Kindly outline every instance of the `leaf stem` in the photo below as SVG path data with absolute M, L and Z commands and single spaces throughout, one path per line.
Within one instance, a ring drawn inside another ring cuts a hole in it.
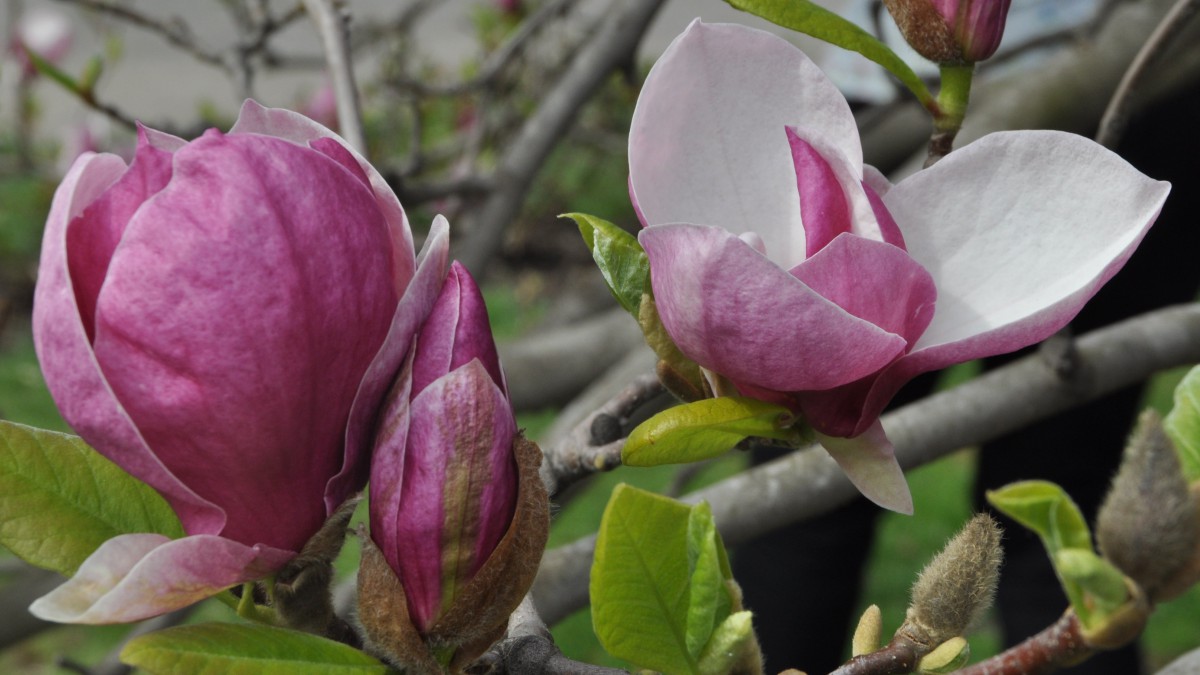
M 941 84 L 936 103 L 936 110 L 930 110 L 933 115 L 934 130 L 930 140 L 925 168 L 931 166 L 951 151 L 954 140 L 962 125 L 967 110 L 974 71 L 974 64 L 944 64 L 940 66 Z

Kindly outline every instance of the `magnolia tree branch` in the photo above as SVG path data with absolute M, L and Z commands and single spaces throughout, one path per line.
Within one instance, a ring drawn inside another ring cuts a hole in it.
M 1151 71 L 1151 66 L 1161 61 L 1161 57 L 1183 31 L 1200 7 L 1200 0 L 1178 0 L 1142 47 L 1125 73 L 1102 117 L 1096 141 L 1111 149 L 1117 145 L 1128 122 L 1137 91 Z
M 602 26 L 580 49 L 555 85 L 546 93 L 536 111 L 526 120 L 508 146 L 495 172 L 497 187 L 472 215 L 471 221 L 465 229 L 472 234 L 466 246 L 459 251 L 458 257 L 466 267 L 479 273 L 501 244 L 504 228 L 517 215 L 527 191 L 535 176 L 558 141 L 574 121 L 580 109 L 604 83 L 612 72 L 630 61 L 643 36 L 664 0 L 633 0 L 611 9 Z
M 1074 612 L 1068 610 L 1055 623 L 1019 644 L 995 656 L 957 671 L 957 675 L 1046 675 L 1075 664 L 1098 651 L 1087 644 L 1082 634 L 1082 628 Z
M 1084 335 L 1076 341 L 1077 366 L 1069 381 L 1058 376 L 1037 353 L 985 374 L 951 390 L 940 392 L 882 417 L 883 423 L 904 469 L 915 468 L 963 447 L 979 444 L 1127 386 L 1138 383 L 1159 370 L 1200 361 L 1200 304 L 1187 304 L 1151 312 Z M 689 495 L 687 502 L 706 501 L 712 506 L 713 518 L 731 547 L 788 524 L 818 515 L 852 499 L 857 493 L 829 455 L 816 447 L 792 453 Z M 551 624 L 586 604 L 589 571 L 595 540 L 590 536 L 546 553 L 532 594 L 542 616 Z
M 554 644 L 550 631 L 538 615 L 531 598 L 527 596 L 510 617 L 506 637 L 495 645 L 466 671 L 471 675 L 623 675 L 627 671 L 578 662 L 565 657 Z
M 348 40 L 348 16 L 334 5 L 333 0 L 302 0 L 321 37 L 336 99 L 340 133 L 350 146 L 364 154 L 366 147 L 357 87 L 355 83 L 352 60 Z

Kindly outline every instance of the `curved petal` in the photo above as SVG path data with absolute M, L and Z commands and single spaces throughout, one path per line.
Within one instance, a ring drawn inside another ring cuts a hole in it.
M 1070 321 L 1093 295 L 1123 266 L 1155 219 L 1171 186 L 1145 177 L 1118 156 L 1087 139 L 1057 131 L 1022 131 L 993 134 L 952 153 L 933 167 L 898 183 L 884 198 L 904 228 L 910 253 L 927 267 L 938 287 L 938 308 L 929 327 L 910 353 L 882 371 L 867 394 L 861 396 L 859 427 L 876 418 L 899 389 L 916 375 L 968 360 L 1007 352 L 1044 340 Z
M 887 509 L 908 515 L 913 513 L 912 497 L 903 473 L 895 457 L 895 452 L 880 423 L 876 421 L 865 433 L 853 438 L 840 438 L 817 434 L 818 442 L 829 452 L 859 491 L 874 503 Z
M 419 630 L 428 628 L 444 606 L 453 600 L 459 583 L 467 581 L 482 566 L 508 528 L 512 518 L 517 489 L 516 470 L 511 447 L 517 429 L 507 398 L 477 359 L 435 381 L 414 398 L 400 502 L 393 526 L 404 549 L 397 557 L 397 569 Z
M 397 197 L 381 174 L 361 155 L 347 144 L 340 136 L 318 123 L 294 111 L 276 108 L 266 108 L 252 99 L 247 99 L 243 104 L 237 120 L 231 129 L 230 134 L 252 133 L 272 136 L 305 145 L 322 138 L 335 139 L 356 160 L 367 177 L 380 208 L 386 219 L 390 229 L 396 264 L 395 277 L 397 292 L 401 294 L 415 273 L 415 250 L 411 230 L 405 213 Z
M 831 388 L 863 377 L 880 369 L 906 350 L 905 339 L 852 315 L 762 256 L 734 235 L 718 228 L 683 224 L 650 227 L 642 231 L 639 238 L 649 257 L 653 290 L 663 325 L 684 354 L 703 366 L 739 383 L 781 391 Z
M 326 511 L 332 514 L 350 493 L 358 489 L 366 482 L 369 465 L 366 456 L 370 449 L 381 404 L 398 375 L 418 331 L 430 312 L 445 280 L 449 254 L 448 223 L 440 214 L 433 221 L 430 232 L 417 263 L 417 271 L 393 313 L 387 335 L 359 384 L 345 431 L 345 456 L 341 470 L 326 485 Z
M 801 202 L 801 216 L 804 223 L 806 239 L 815 236 L 818 242 L 806 241 L 806 255 L 810 256 L 843 231 L 878 241 L 885 239 L 880 224 L 876 222 L 877 210 L 865 191 L 861 161 L 845 157 L 834 139 L 825 138 L 812 131 L 788 126 L 787 137 L 792 150 Z M 805 203 L 811 200 L 816 208 L 806 210 Z M 829 195 L 836 191 L 840 204 Z M 813 209 L 817 215 L 804 215 Z M 837 215 L 836 210 L 844 210 L 844 215 Z
M 932 278 L 926 270 L 902 250 L 892 245 L 850 234 L 842 234 L 815 255 L 791 270 L 791 274 L 825 298 L 833 302 L 851 314 L 889 332 L 901 336 L 910 346 L 923 334 L 934 315 L 937 292 Z M 846 343 L 840 348 L 853 351 L 859 347 L 853 343 Z
M 98 301 L 95 353 L 110 386 L 160 460 L 193 491 L 226 509 L 223 537 L 297 551 L 325 520 L 325 482 L 340 466 L 349 406 L 369 363 L 382 344 L 396 303 L 387 231 L 373 195 L 350 173 L 315 150 L 280 139 L 254 135 L 226 136 L 212 130 L 176 153 L 173 181 L 135 214 L 115 254 Z M 234 474 L 212 470 L 213 465 L 237 468 Z M 237 295 L 230 295 L 230 280 L 237 280 Z M 329 227 L 336 220 L 356 226 Z
M 225 515 L 220 508 L 196 494 L 173 475 L 149 447 L 110 387 L 96 359 L 76 305 L 74 289 L 68 270 L 66 241 L 68 224 L 79 215 L 126 171 L 125 163 L 117 156 L 86 153 L 77 160 L 56 192 L 45 230 L 33 311 L 34 342 L 46 382 L 64 418 L 79 435 L 100 452 L 130 473 L 151 485 L 166 497 L 179 516 L 188 534 L 215 534 L 224 527 Z
M 105 278 L 110 260 L 130 219 L 146 200 L 165 187 L 171 176 L 172 153 L 155 147 L 148 138 L 144 127 L 140 127 L 136 154 L 130 166 L 118 180 L 85 209 L 81 215 L 70 222 L 66 236 L 68 265 L 80 316 L 89 339 L 94 338 L 94 322 L 96 301 Z
M 369 503 L 370 529 L 371 538 L 382 552 L 393 570 L 398 570 L 400 545 L 395 524 L 399 514 L 411 422 L 412 367 L 414 350 L 410 350 L 404 364 L 379 412 L 377 428 L 370 458 Z
M 65 623 L 94 624 L 127 623 L 155 616 L 185 607 L 235 585 L 265 577 L 283 566 L 296 553 L 262 546 L 249 546 L 211 535 L 198 535 L 176 540 L 157 534 L 122 534 L 107 541 L 85 560 L 72 578 L 31 605 L 29 612 L 44 620 Z
M 947 156 L 944 160 L 896 185 L 883 199 L 903 229 L 910 254 L 932 273 L 939 292 L 939 308 L 930 326 L 913 351 L 950 350 L 955 361 L 1008 351 L 1047 337 L 1071 319 L 1091 295 L 1123 265 L 1155 219 L 1169 191 L 1169 184 L 1144 177 L 1120 157 L 1087 139 L 1057 131 L 1023 131 L 992 134 Z M 966 340 L 982 343 L 965 350 L 952 346 Z
M 774 261 L 788 268 L 804 259 L 804 240 L 796 194 L 795 172 L 784 129 L 791 124 L 833 143 L 842 155 L 861 165 L 861 148 L 855 123 L 843 95 L 805 55 L 781 37 L 759 30 L 728 24 L 705 24 L 695 21 L 670 46 L 648 74 L 631 123 L 629 146 L 631 193 L 647 224 L 686 222 L 719 226 L 736 233 L 754 231 L 762 236 Z

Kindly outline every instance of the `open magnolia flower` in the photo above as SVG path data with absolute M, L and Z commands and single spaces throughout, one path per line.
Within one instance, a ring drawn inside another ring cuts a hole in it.
M 72 579 L 30 607 L 38 617 L 59 622 L 100 623 L 132 621 L 179 608 L 231 586 L 272 574 L 294 556 L 340 504 L 365 483 L 377 412 L 443 282 L 447 261 L 447 224 L 439 217 L 418 262 L 405 213 L 379 173 L 332 132 L 300 115 L 248 101 L 228 135 L 212 129 L 190 143 L 143 127 L 132 165 L 112 154 L 81 154 L 58 188 L 47 223 L 33 313 L 35 343 L 47 383 L 66 421 L 96 450 L 161 493 L 175 510 L 188 536 L 173 540 L 155 533 L 124 534 L 108 540 L 85 561 Z
M 644 227 L 639 239 L 649 257 L 653 292 L 664 327 L 685 355 L 732 382 L 742 394 L 783 404 L 801 413 L 863 494 L 887 508 L 911 513 L 911 496 L 878 418 L 899 387 L 918 374 L 976 358 L 1011 351 L 1044 339 L 1065 325 L 1130 256 L 1163 205 L 1170 185 L 1144 177 L 1118 156 L 1080 136 L 1048 130 L 995 133 L 950 154 L 936 165 L 892 186 L 879 172 L 863 164 L 859 135 L 845 98 L 806 56 L 778 36 L 737 25 L 708 25 L 696 22 L 675 40 L 648 76 L 634 115 L 630 137 L 630 191 Z

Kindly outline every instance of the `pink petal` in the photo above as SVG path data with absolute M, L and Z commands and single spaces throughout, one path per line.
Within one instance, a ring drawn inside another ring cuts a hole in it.
M 139 130 L 137 153 L 128 170 L 78 217 L 71 221 L 67 230 L 67 248 L 68 264 L 80 316 L 89 339 L 94 338 L 95 304 L 108 269 L 109 262 L 131 217 L 144 202 L 165 187 L 171 176 L 172 153 L 152 146 L 142 126 Z
M 877 420 L 865 433 L 853 438 L 841 438 L 817 434 L 818 441 L 838 463 L 849 479 L 862 494 L 881 507 L 907 515 L 913 514 L 912 498 L 903 473 L 895 457 L 894 448 Z
M 339 136 L 329 129 L 298 113 L 285 109 L 267 108 L 251 99 L 246 99 L 237 120 L 229 134 L 261 134 L 285 139 L 305 146 L 319 139 L 333 139 L 339 144 L 356 160 L 367 177 L 380 209 L 389 224 L 396 263 L 395 278 L 397 292 L 401 294 L 415 273 L 415 251 L 410 227 L 404 211 L 394 193 L 381 174 L 363 157 L 352 148 Z
M 357 391 L 345 431 L 346 455 L 340 472 L 329 481 L 326 490 L 326 508 L 330 514 L 342 503 L 347 495 L 361 487 L 367 480 L 367 463 L 363 458 L 370 450 L 376 422 L 382 402 L 396 380 L 417 332 L 429 314 L 445 280 L 449 254 L 448 223 L 444 217 L 436 216 L 417 263 L 417 271 L 393 313 L 387 336 L 363 377 Z
M 890 244 L 844 233 L 816 254 L 792 270 L 793 275 L 823 297 L 833 302 L 851 314 L 889 332 L 900 336 L 909 344 L 915 343 L 925 330 L 934 314 L 937 291 L 929 273 L 902 250 Z M 850 351 L 857 350 L 858 345 L 847 342 L 840 347 Z
M 396 538 L 401 544 L 397 568 L 419 629 L 428 627 L 451 589 L 444 586 L 470 579 L 484 563 L 510 525 L 516 498 L 516 469 L 511 446 L 517 428 L 506 397 L 477 359 L 432 383 L 414 398 L 401 497 L 395 522 Z
M 226 588 L 265 577 L 281 567 L 294 556 L 294 552 L 259 546 L 250 547 L 217 536 L 199 535 L 173 540 L 161 535 L 145 533 L 120 535 L 107 541 L 88 557 L 72 578 L 31 605 L 30 612 L 43 620 L 65 623 L 102 624 L 134 622 L 182 608 L 216 594 Z
M 881 240 L 903 250 L 908 250 L 902 234 L 897 224 L 885 205 L 881 196 L 865 179 L 861 185 L 873 211 L 880 233 Z
M 504 381 L 482 294 L 465 267 L 455 260 L 451 265 L 445 284 L 417 339 L 417 353 L 413 367 L 413 395 L 419 394 L 431 382 L 475 359 L 479 359 L 497 384 L 505 391 Z
M 408 448 L 408 436 L 411 422 L 412 363 L 414 350 L 410 350 L 403 368 L 397 376 L 378 414 L 378 425 L 371 450 L 369 492 L 370 533 L 373 540 L 382 552 L 393 570 L 399 570 L 400 541 L 395 523 L 399 514 Z
M 906 350 L 905 339 L 853 316 L 753 250 L 734 235 L 718 228 L 683 224 L 656 226 L 643 230 L 639 238 L 649 257 L 655 298 L 664 326 L 683 352 L 698 363 L 739 383 L 781 391 L 823 389 L 854 381 L 881 368 Z
M 325 519 L 325 483 L 340 467 L 349 406 L 369 363 L 384 340 L 396 302 L 387 225 L 371 192 L 345 169 L 314 150 L 279 139 L 254 135 L 224 136 L 213 130 L 176 153 L 173 181 L 135 214 L 115 254 L 98 301 L 95 354 L 112 388 L 158 458 L 189 488 L 227 510 L 223 537 L 297 551 Z
M 34 337 L 40 363 L 48 385 L 64 418 L 87 442 L 133 475 L 153 486 L 169 500 L 189 534 L 211 534 L 219 532 L 225 524 L 225 514 L 220 508 L 198 495 L 174 476 L 146 444 L 138 429 L 113 393 L 97 362 L 76 305 L 75 295 L 67 264 L 67 225 L 125 172 L 125 163 L 117 156 L 86 153 L 77 160 L 56 192 L 46 226 L 33 311 Z
M 696 21 L 674 41 L 652 69 L 644 85 L 632 120 L 629 143 L 631 193 L 647 224 L 685 222 L 719 226 L 735 233 L 754 231 L 762 236 L 773 261 L 788 268 L 803 260 L 805 252 L 792 157 L 786 142 L 785 127 L 796 126 L 832 144 L 851 164 L 861 165 L 861 149 L 855 122 L 843 95 L 808 58 L 785 40 L 767 32 L 730 24 L 704 24 Z
M 849 206 L 846 195 L 831 166 L 812 146 L 789 127 L 787 133 L 795 169 L 805 236 L 806 256 L 811 257 L 823 248 L 838 235 L 852 230 Z

